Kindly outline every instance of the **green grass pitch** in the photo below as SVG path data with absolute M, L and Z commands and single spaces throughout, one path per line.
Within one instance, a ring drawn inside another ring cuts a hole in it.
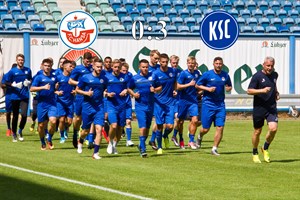
M 73 147 L 70 139 L 64 144 L 59 144 L 59 134 L 55 133 L 54 140 L 55 150 L 41 151 L 38 135 L 29 132 L 29 122 L 24 131 L 24 142 L 12 143 L 12 139 L 5 136 L 6 127 L 3 119 L 0 125 L 0 162 L 11 165 L 70 179 L 84 182 L 154 199 L 168 200 L 183 199 L 296 199 L 300 199 L 300 147 L 299 143 L 300 135 L 300 124 L 299 120 L 280 120 L 279 129 L 274 141 L 270 147 L 271 163 L 253 164 L 252 159 L 251 135 L 252 131 L 252 120 L 228 120 L 225 127 L 224 136 L 219 149 L 221 156 L 217 157 L 210 155 L 214 132 L 214 128 L 204 137 L 203 148 L 198 150 L 180 150 L 171 143 L 171 149 L 164 150 L 164 154 L 159 156 L 147 145 L 148 158 L 144 159 L 140 157 L 136 147 L 125 147 L 125 139 L 122 139 L 118 147 L 119 155 L 107 155 L 106 146 L 103 139 L 100 149 L 101 160 L 95 160 L 91 159 L 92 151 L 84 147 L 83 153 L 79 155 Z M 52 199 L 134 199 L 125 196 L 71 183 L 0 166 L 0 199 L 36 199 L 41 200 Z M 136 122 L 133 122 L 133 141 L 138 144 L 138 131 Z M 264 126 L 260 144 L 263 145 L 266 130 Z M 188 137 L 184 133 L 186 145 Z M 261 152 L 260 159 L 263 160 Z M 185 124 L 185 133 L 187 132 Z

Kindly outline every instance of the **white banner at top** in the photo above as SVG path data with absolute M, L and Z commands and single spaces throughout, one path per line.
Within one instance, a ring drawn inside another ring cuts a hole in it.
M 285 38 L 241 38 L 230 48 L 222 51 L 218 51 L 210 49 L 201 41 L 200 37 L 168 37 L 160 41 L 154 39 L 150 40 L 144 39 L 140 40 L 136 40 L 131 37 L 119 36 L 100 36 L 93 44 L 90 48 L 94 50 L 102 59 L 107 56 L 114 58 L 125 58 L 130 67 L 130 71 L 135 74 L 135 69 L 137 65 L 137 60 L 144 58 L 149 59 L 149 50 L 156 49 L 163 53 L 167 53 L 169 56 L 177 54 L 180 58 L 180 64 L 181 68 L 186 69 L 186 58 L 190 55 L 195 55 L 202 73 L 207 69 L 212 69 L 213 58 L 220 55 L 223 59 L 225 64 L 229 71 L 230 76 L 234 85 L 233 86 L 232 94 L 242 94 L 246 91 L 252 75 L 260 68 L 263 61 L 266 56 L 271 56 L 275 58 L 275 69 L 279 74 L 278 85 L 278 89 L 281 94 L 289 94 L 289 40 Z M 80 63 L 84 50 L 78 51 L 71 51 L 61 42 L 57 36 L 31 36 L 31 66 L 34 75 L 38 71 L 41 62 L 43 58 L 52 57 L 56 63 L 53 68 L 57 68 L 57 62 L 61 56 L 65 56 Z M 298 69 L 300 66 L 296 66 Z

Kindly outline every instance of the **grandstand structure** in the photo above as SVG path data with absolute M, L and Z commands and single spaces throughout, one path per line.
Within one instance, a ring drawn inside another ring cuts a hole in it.
M 216 10 L 225 10 L 235 17 L 240 27 L 240 33 L 300 33 L 300 0 L 199 0 L 0 0 L 0 16 L 1 20 L 0 27 L 0 31 L 57 31 L 60 22 L 64 14 L 73 10 L 84 10 L 94 16 L 99 28 L 99 32 L 131 32 L 133 22 L 138 21 L 142 22 L 147 33 L 148 27 L 152 27 L 152 32 L 160 32 L 162 26 L 157 22 L 162 21 L 167 23 L 166 30 L 170 33 L 180 33 L 187 34 L 198 33 L 200 28 L 201 22 L 205 15 Z

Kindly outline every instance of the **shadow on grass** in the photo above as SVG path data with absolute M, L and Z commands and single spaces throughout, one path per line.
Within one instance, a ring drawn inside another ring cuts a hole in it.
M 299 162 L 300 160 L 300 159 L 287 159 L 283 160 L 271 160 L 271 162 L 275 162 L 284 163 Z
M 83 196 L 68 192 L 61 190 L 56 189 L 52 187 L 48 187 L 46 182 L 42 185 L 14 178 L 0 174 L 0 187 L 1 199 L 11 199 L 34 200 L 38 200 L 42 199 L 45 200 L 62 199 L 66 200 L 81 199 L 88 199 L 86 200 L 93 199 L 86 196 Z
M 234 154 L 252 154 L 252 151 L 238 151 L 234 152 L 221 152 L 221 154 L 225 154 L 229 155 Z

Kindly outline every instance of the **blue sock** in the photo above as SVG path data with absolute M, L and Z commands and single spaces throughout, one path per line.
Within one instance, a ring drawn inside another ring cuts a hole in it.
M 93 143 L 94 141 L 94 134 L 93 133 L 89 133 L 87 137 L 88 137 L 88 139 L 89 143 Z
M 46 145 L 45 138 L 43 137 L 44 138 L 40 138 L 40 139 L 42 145 Z
M 95 144 L 94 147 L 94 154 L 99 152 L 99 150 L 100 146 Z
M 154 131 L 153 130 L 152 135 L 150 141 L 153 142 L 155 141 L 156 136 L 156 132 Z
M 264 150 L 268 150 L 270 144 L 266 141 L 264 144 L 264 148 L 263 146 Z
M 89 140 L 89 133 L 85 138 L 85 140 Z
M 147 138 L 145 137 L 147 136 L 141 136 L 139 137 L 140 141 L 140 147 L 142 151 L 142 152 L 146 152 L 146 146 L 145 142 Z
M 19 129 L 18 132 L 19 135 L 22 136 L 22 129 Z
M 183 138 L 183 134 L 181 133 L 179 133 L 179 140 L 181 141 L 185 140 Z
M 171 132 L 171 130 L 167 128 L 164 130 L 163 138 L 168 138 L 168 136 Z
M 173 137 L 176 137 L 178 132 L 178 131 L 179 130 L 175 129 L 174 128 Z
M 156 131 L 157 146 L 158 148 L 162 148 L 162 132 L 160 131 Z
M 132 128 L 126 128 L 127 140 L 131 140 L 131 138 Z
M 64 131 L 62 130 L 60 130 L 60 134 L 61 138 L 64 138 Z
M 45 134 L 49 134 L 48 129 L 45 129 Z
M 52 139 L 53 135 L 49 134 L 48 139 L 47 138 L 48 142 L 52 142 Z
M 189 134 L 189 142 L 194 142 L 194 136 L 196 135 Z

